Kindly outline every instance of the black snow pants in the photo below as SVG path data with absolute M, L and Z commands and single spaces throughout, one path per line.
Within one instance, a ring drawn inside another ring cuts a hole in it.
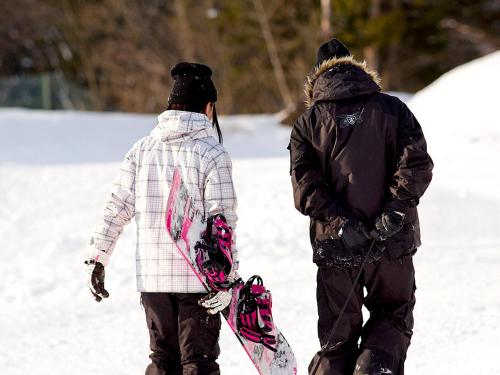
M 151 355 L 152 362 L 146 369 L 146 375 L 220 375 L 219 367 L 216 361 L 219 354 L 218 340 L 221 323 L 220 314 L 208 315 L 206 309 L 198 305 L 198 300 L 204 295 L 191 293 L 187 294 L 181 293 L 141 293 L 141 302 L 145 310 L 147 325 L 149 330 Z
M 413 324 L 413 311 L 415 303 L 415 278 L 412 258 L 408 256 L 398 260 L 378 262 L 366 265 L 345 312 L 317 370 L 316 375 L 376 375 L 383 374 L 404 375 L 404 359 L 411 340 Z M 359 268 L 348 269 L 328 268 L 318 268 L 317 278 L 318 334 L 321 346 L 326 344 L 331 330 L 345 301 Z M 371 315 L 363 327 L 362 307 L 363 303 Z M 319 351 L 314 357 L 309 366 L 310 373 L 319 359 Z

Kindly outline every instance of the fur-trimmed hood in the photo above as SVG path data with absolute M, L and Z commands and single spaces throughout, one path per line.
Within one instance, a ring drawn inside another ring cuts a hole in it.
M 312 73 L 307 77 L 304 89 L 306 107 L 309 108 L 317 101 L 324 101 L 345 99 L 356 96 L 364 95 L 380 91 L 380 79 L 375 71 L 368 69 L 365 62 L 358 62 L 351 56 L 334 58 L 323 61 L 319 66 L 315 67 Z

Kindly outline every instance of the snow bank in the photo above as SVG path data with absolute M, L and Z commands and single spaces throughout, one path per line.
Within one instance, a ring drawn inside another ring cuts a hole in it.
M 119 161 L 136 141 L 149 133 L 156 123 L 156 116 L 150 115 L 69 111 L 34 111 L 22 109 L 0 109 L 0 162 L 7 162 L 27 164 L 70 164 Z M 289 129 L 278 126 L 267 126 L 270 122 L 276 124 L 273 115 L 259 115 L 249 116 L 242 115 L 238 116 L 223 116 L 220 121 L 228 150 L 234 158 L 251 158 L 285 156 Z
M 500 87 L 500 51 L 491 54 L 458 67 L 446 73 L 430 85 L 413 96 L 410 101 L 410 105 L 421 121 L 428 127 L 432 127 L 434 132 L 444 135 L 457 134 L 466 135 L 480 139 L 492 136 L 497 140 L 500 133 L 498 108 L 499 102 L 498 88 Z
M 424 128 L 430 151 L 435 161 L 435 184 L 451 186 L 464 197 L 471 192 L 497 197 L 500 186 L 500 177 L 498 165 L 500 158 L 500 116 L 498 111 L 500 79 L 499 69 L 500 65 L 500 51 L 499 51 L 456 68 L 445 74 L 433 83 L 419 92 L 409 101 L 409 105 Z

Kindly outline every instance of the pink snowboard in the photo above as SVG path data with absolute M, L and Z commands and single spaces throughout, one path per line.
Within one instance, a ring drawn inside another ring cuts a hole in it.
M 196 257 L 195 245 L 200 239 L 206 228 L 206 223 L 203 219 L 203 215 L 195 209 L 188 191 L 182 180 L 179 170 L 175 169 L 173 180 L 167 204 L 165 221 L 168 233 L 181 253 L 206 289 L 210 291 L 203 274 L 199 270 L 195 261 Z M 273 330 L 268 333 L 276 338 L 276 342 L 271 348 L 260 343 L 256 343 L 248 340 L 238 332 L 237 323 L 237 315 L 240 292 L 243 287 L 243 283 L 233 289 L 233 297 L 229 308 L 225 310 L 223 315 L 258 371 L 260 375 L 297 375 L 296 360 L 292 350 L 285 338 L 273 323 Z

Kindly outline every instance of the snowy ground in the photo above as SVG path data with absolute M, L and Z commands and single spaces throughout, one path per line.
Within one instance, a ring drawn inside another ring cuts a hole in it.
M 107 287 L 112 297 L 100 304 L 94 303 L 86 289 L 83 259 L 88 239 L 99 216 L 120 159 L 134 141 L 154 127 L 154 116 L 136 115 L 0 110 L 0 234 L 3 256 L 0 265 L 0 368 L 2 374 L 104 374 L 141 374 L 148 363 L 148 337 L 144 317 L 135 288 L 134 250 L 135 232 L 132 224 L 124 231 L 107 272 Z M 500 64 L 499 53 L 452 71 L 409 101 L 423 125 L 436 166 L 435 179 L 420 207 L 424 243 L 415 258 L 418 284 L 415 335 L 408 354 L 406 374 L 497 374 L 500 330 L 500 239 L 500 183 L 498 161 L 500 157 L 500 125 L 494 109 L 481 95 L 487 87 L 498 87 L 500 82 L 493 82 L 492 66 Z M 234 177 L 240 204 L 238 234 L 242 276 L 260 273 L 273 293 L 275 318 L 296 352 L 300 374 L 305 374 L 308 362 L 316 350 L 315 268 L 311 262 L 307 220 L 294 210 L 288 172 L 288 155 L 285 149 L 289 130 L 278 126 L 272 116 L 223 117 L 222 122 L 227 147 L 234 160 Z M 221 336 L 221 367 L 224 374 L 257 374 L 228 329 L 224 326 Z M 454 99 L 468 94 L 469 106 L 455 104 Z M 455 89 L 456 82 L 474 86 L 466 92 Z M 474 71 L 479 78 L 471 83 L 464 79 Z M 470 113 L 481 113 L 479 124 L 470 119 Z

